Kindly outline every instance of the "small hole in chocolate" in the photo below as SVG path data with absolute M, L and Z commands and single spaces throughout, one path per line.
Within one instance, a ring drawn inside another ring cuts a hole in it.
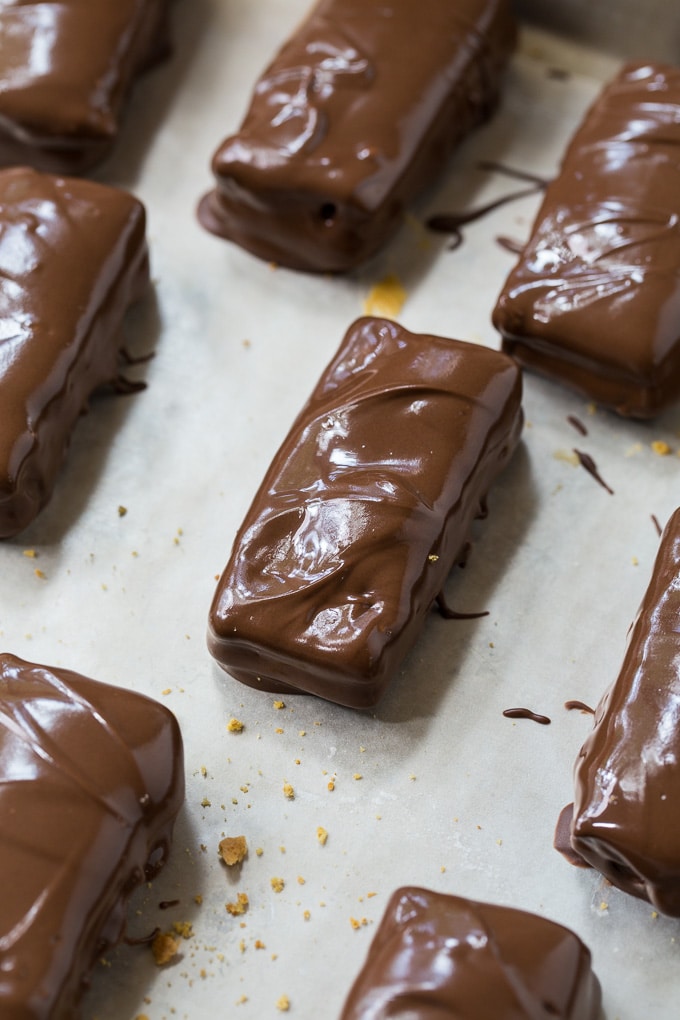
M 331 202 L 325 202 L 320 209 L 320 216 L 322 221 L 327 225 L 332 225 L 337 215 L 337 208 L 335 204 Z

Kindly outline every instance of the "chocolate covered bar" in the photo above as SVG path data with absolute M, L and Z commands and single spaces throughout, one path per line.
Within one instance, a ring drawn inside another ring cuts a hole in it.
M 12 536 L 27 526 L 49 498 L 73 428 L 95 387 L 117 378 L 122 343 L 121 324 L 126 308 L 146 290 L 149 277 L 144 208 L 134 197 L 108 186 L 77 179 L 53 177 L 23 167 L 0 172 L 0 538 Z
M 183 751 L 179 729 L 174 716 L 163 706 L 142 695 L 93 681 L 70 671 L 31 664 L 9 654 L 1 654 L 0 665 L 0 872 L 3 881 L 0 902 L 0 1014 L 4 1020 L 73 1020 L 83 983 L 95 959 L 119 940 L 124 930 L 126 904 L 133 887 L 157 873 L 168 855 L 174 819 L 184 799 Z
M 493 478 L 510 457 L 521 431 L 521 378 L 516 364 L 504 354 L 472 344 L 409 332 L 390 320 L 363 318 L 351 326 L 338 351 L 278 451 L 235 540 L 231 558 L 219 582 L 210 612 L 209 647 L 219 664 L 238 680 L 262 690 L 308 692 L 347 706 L 368 707 L 376 703 L 421 628 L 426 615 L 466 544 L 473 519 L 479 515 Z
M 349 270 L 373 254 L 399 226 L 404 211 L 416 194 L 439 174 L 459 141 L 492 111 L 497 101 L 501 76 L 515 42 L 515 28 L 508 0 L 338 0 L 320 0 L 292 38 L 287 41 L 258 82 L 240 130 L 219 147 L 212 162 L 217 187 L 202 202 L 198 213 L 204 226 L 216 234 L 234 241 L 256 255 L 296 269 L 337 272 Z
M 2 0 L 0 7 L 0 165 L 26 163 L 39 169 L 62 173 L 82 173 L 108 154 L 118 132 L 121 112 L 136 75 L 167 52 L 167 0 L 67 0 L 40 2 L 33 0 Z
M 612 883 L 627 892 L 650 901 L 660 912 L 680 917 L 680 726 L 678 703 L 680 672 L 680 510 L 676 510 L 665 528 L 650 583 L 632 627 L 621 672 L 596 709 L 594 728 L 581 750 L 575 766 L 575 798 L 571 837 L 572 848 Z
M 680 123 L 680 68 L 641 64 L 627 66 L 596 100 L 568 148 L 559 176 L 548 188 L 529 241 L 498 300 L 492 319 L 503 336 L 503 348 L 525 367 L 565 383 L 583 395 L 624 415 L 647 419 L 680 395 Z
M 341 1015 L 341 1020 L 375 1020 L 397 1016 L 415 1020 L 436 1020 L 446 1017 L 470 1020 L 546 1020 L 599 1020 L 601 995 L 599 983 L 592 971 L 590 951 L 574 933 L 563 926 L 522 910 L 476 902 L 415 887 L 405 887 L 394 892 L 370 947 L 364 967 L 353 985 Z

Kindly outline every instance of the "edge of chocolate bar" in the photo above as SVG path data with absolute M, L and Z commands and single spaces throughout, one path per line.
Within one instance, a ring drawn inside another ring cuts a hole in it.
M 348 995 L 340 1020 L 366 1020 L 370 1017 L 408 1016 L 410 1020 L 426 1020 L 446 1016 L 483 1020 L 531 1020 L 546 1016 L 570 1020 L 599 1020 L 602 990 L 592 970 L 590 951 L 575 933 L 563 926 L 523 910 L 472 901 L 465 898 L 414 887 L 402 887 L 392 895 L 366 957 L 365 964 Z
M 672 516 L 663 533 L 652 576 L 629 635 L 626 653 L 618 676 L 597 707 L 594 726 L 582 748 L 575 765 L 575 793 L 571 840 L 574 850 L 616 886 L 637 897 L 648 899 L 657 909 L 672 916 L 680 916 L 680 823 L 676 806 L 680 800 L 680 755 L 678 751 L 677 687 L 680 644 L 680 508 Z
M 109 153 L 118 135 L 121 117 L 136 78 L 169 54 L 169 0 L 99 0 L 94 4 L 68 2 L 0 5 L 0 114 L 0 166 L 29 164 L 37 169 L 55 173 L 82 174 L 103 160 Z
M 0 171 L 0 295 L 3 305 L 6 350 L 11 345 L 12 357 L 4 360 L 0 377 L 3 417 L 0 433 L 0 538 L 12 537 L 27 527 L 50 498 L 74 428 L 94 389 L 119 377 L 119 355 L 125 339 L 120 326 L 127 308 L 145 292 L 150 281 L 144 207 L 135 197 L 110 186 L 74 178 L 53 177 L 24 167 Z
M 199 205 L 199 220 L 210 232 L 235 242 L 260 258 L 311 272 L 346 272 L 368 258 L 395 232 L 413 197 L 437 176 L 460 140 L 492 111 L 497 102 L 502 72 L 514 47 L 516 31 L 508 0 L 459 0 L 446 4 L 427 0 L 415 5 L 408 0 L 385 7 L 374 0 L 320 0 L 294 35 L 283 46 L 256 85 L 241 129 L 220 145 L 211 163 L 217 186 Z
M 493 323 L 503 336 L 503 348 L 527 368 L 570 386 L 585 397 L 628 417 L 651 418 L 680 395 L 680 264 L 679 215 L 680 167 L 677 157 L 680 135 L 676 116 L 680 97 L 680 68 L 662 65 L 631 64 L 605 87 L 589 110 L 566 151 L 561 171 L 548 188 L 525 251 L 508 277 L 493 314 Z
M 230 560 L 218 584 L 209 615 L 208 647 L 219 664 L 236 679 L 261 690 L 312 693 L 347 706 L 363 708 L 375 705 L 421 628 L 426 616 L 466 544 L 474 517 L 482 515 L 487 490 L 519 441 L 522 423 L 520 370 L 505 354 L 470 343 L 411 333 L 391 320 L 363 318 L 353 324 L 275 457 L 235 540 Z
M 3 893 L 0 905 L 0 1013 L 7 1019 L 30 1016 L 36 1020 L 75 1016 L 83 982 L 95 960 L 122 937 L 127 903 L 132 890 L 159 870 L 168 855 L 174 821 L 184 799 L 183 743 L 176 719 L 168 709 L 144 695 L 95 681 L 73 672 L 29 663 L 7 653 L 0 655 L 0 759 L 3 767 L 0 788 L 0 871 L 3 876 Z

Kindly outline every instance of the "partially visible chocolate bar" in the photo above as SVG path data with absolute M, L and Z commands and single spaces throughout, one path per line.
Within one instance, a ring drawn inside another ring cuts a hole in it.
M 594 727 L 581 750 L 575 766 L 575 796 L 571 834 L 572 847 L 587 862 L 600 871 L 610 882 L 627 892 L 650 901 L 661 912 L 680 917 L 680 643 L 680 509 L 673 514 L 664 531 L 648 589 L 629 634 L 628 645 L 620 673 L 597 707 Z
M 127 900 L 134 887 L 156 875 L 168 856 L 174 821 L 184 799 L 183 750 L 178 724 L 170 711 L 145 696 L 91 680 L 71 671 L 32 664 L 8 654 L 1 654 L 0 665 L 0 872 L 3 881 L 0 902 L 0 1014 L 4 1020 L 74 1020 L 84 982 L 94 961 L 123 936 Z
M 487 490 L 516 447 L 522 424 L 520 370 L 505 354 L 470 343 L 411 333 L 390 320 L 363 318 L 352 325 L 275 457 L 238 534 L 210 610 L 209 648 L 221 666 L 237 679 L 261 690 L 312 693 L 343 705 L 365 708 L 376 704 L 419 632 L 426 616 L 467 543 L 473 519 L 482 513 Z
M 167 15 L 169 0 L 37 0 L 2 0 L 0 7 L 0 165 L 23 164 L 58 173 L 82 173 L 107 156 L 118 134 L 122 110 L 136 76 L 168 52 Z
M 138 200 L 123 191 L 88 181 L 42 174 L 28 168 L 0 170 L 0 538 L 12 537 L 26 527 L 49 499 L 74 426 L 95 387 L 115 380 L 119 374 L 119 357 L 124 340 L 121 325 L 125 310 L 148 289 L 149 273 L 144 208 Z
M 596 100 L 568 148 L 558 178 L 549 185 L 530 239 L 498 300 L 492 319 L 503 336 L 503 348 L 525 367 L 571 386 L 582 395 L 625 416 L 650 418 L 680 396 L 680 119 L 680 68 L 636 63 L 626 67 Z
M 340 1020 L 379 1020 L 397 1016 L 415 1020 L 436 1020 L 447 1017 L 469 1020 L 599 1020 L 602 991 L 592 970 L 590 952 L 577 935 L 565 927 L 523 910 L 481 903 L 416 887 L 403 887 L 393 894 L 368 952 L 367 959 L 348 996 Z
M 223 141 L 212 161 L 217 186 L 202 202 L 198 214 L 207 230 L 237 243 L 259 257 L 297 269 L 335 272 L 348 271 L 377 251 L 395 231 L 414 196 L 437 177 L 463 136 L 490 114 L 497 103 L 502 73 L 514 47 L 516 31 L 509 0 L 329 0 L 319 0 L 295 34 L 287 41 L 257 83 L 240 131 Z

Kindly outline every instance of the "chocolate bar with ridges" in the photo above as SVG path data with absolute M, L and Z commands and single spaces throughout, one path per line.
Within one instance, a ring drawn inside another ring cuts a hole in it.
M 510 457 L 521 431 L 521 377 L 516 364 L 504 354 L 470 343 L 411 333 L 390 320 L 363 318 L 352 326 L 279 450 L 237 536 L 229 563 L 220 579 L 210 613 L 209 648 L 219 663 L 237 679 L 264 690 L 309 692 L 348 706 L 367 707 L 376 704 L 423 625 L 424 619 L 467 543 L 473 519 L 479 515 L 492 480 Z

